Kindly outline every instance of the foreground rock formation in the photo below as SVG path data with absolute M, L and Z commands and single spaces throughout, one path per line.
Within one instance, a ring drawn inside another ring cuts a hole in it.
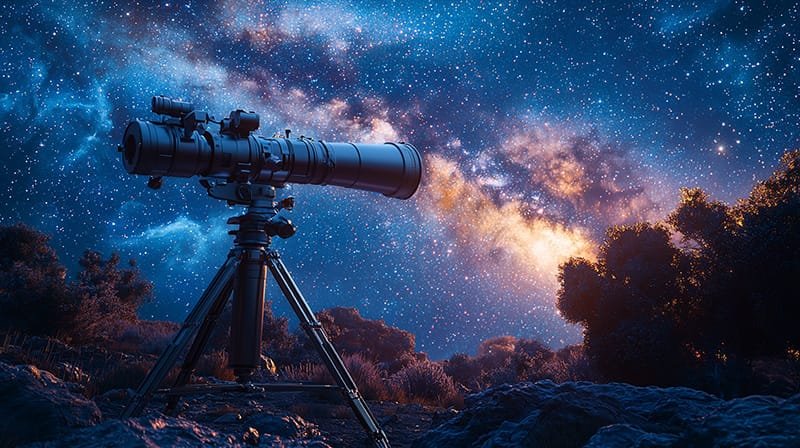
M 735 447 L 800 447 L 800 395 L 785 399 L 769 396 L 752 396 L 728 401 L 688 388 L 643 388 L 625 384 L 555 383 L 546 381 L 499 386 L 467 397 L 465 409 L 458 411 L 411 404 L 371 403 L 394 448 L 491 447 Z M 305 394 L 269 395 L 256 393 L 189 396 L 180 417 L 167 417 L 158 412 L 163 406 L 163 399 L 156 399 L 143 417 L 124 420 L 114 419 L 129 398 L 129 390 L 114 390 L 88 401 L 78 385 L 64 382 L 47 372 L 28 365 L 13 366 L 0 362 L 0 446 L 30 445 L 40 447 L 95 446 L 161 446 L 184 447 L 227 446 L 298 447 L 350 447 L 369 446 L 367 439 L 347 407 L 337 400 Z
M 540 446 L 555 448 L 586 447 L 800 447 L 800 395 L 785 399 L 768 396 L 753 396 L 726 401 L 702 392 L 686 388 L 637 387 L 625 384 L 597 384 L 584 382 L 556 384 L 549 381 L 495 387 L 467 398 L 465 410 L 427 433 L 415 442 L 414 448 L 439 448 L 447 446 L 470 447 L 507 447 Z
M 51 439 L 63 436 L 75 428 L 85 427 L 97 424 L 101 418 L 101 413 L 94 402 L 83 397 L 75 384 L 65 383 L 50 373 L 29 365 L 13 366 L 0 362 L 0 446 L 14 446 L 21 443 Z

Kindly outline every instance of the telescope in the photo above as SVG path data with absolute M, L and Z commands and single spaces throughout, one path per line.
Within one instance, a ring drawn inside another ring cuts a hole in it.
M 124 167 L 129 173 L 152 176 L 148 184 L 155 188 L 161 187 L 162 177 L 187 177 L 198 176 L 231 182 L 248 183 L 281 187 L 291 183 L 304 184 L 332 185 L 381 193 L 392 198 L 407 199 L 415 193 L 421 178 L 421 160 L 419 152 L 409 143 L 351 143 L 318 141 L 308 137 L 292 138 L 289 129 L 283 135 L 269 138 L 253 134 L 260 126 L 258 113 L 241 110 L 230 111 L 229 117 L 217 121 L 206 112 L 196 110 L 191 103 L 174 100 L 156 95 L 152 100 L 152 111 L 162 117 L 158 120 L 132 120 L 124 132 L 123 145 L 118 148 L 122 153 Z
M 259 114 L 238 109 L 219 122 L 206 112 L 197 110 L 190 103 L 157 96 L 152 98 L 152 111 L 161 116 L 158 120 L 131 120 L 127 126 L 119 150 L 125 169 L 130 173 L 150 176 L 148 187 L 160 189 L 164 177 L 201 177 L 201 183 L 211 197 L 247 207 L 243 215 L 230 218 L 227 224 L 236 225 L 234 246 L 174 337 L 139 386 L 122 414 L 126 418 L 140 415 L 155 392 L 165 393 L 168 397 L 165 413 L 175 414 L 181 396 L 219 391 L 269 392 L 337 390 L 341 393 L 376 447 L 389 448 L 388 439 L 360 393 L 355 382 L 277 252 L 270 247 L 272 237 L 290 238 L 295 232 L 294 224 L 279 212 L 294 208 L 294 197 L 277 198 L 276 189 L 291 183 L 331 185 L 380 193 L 393 198 L 406 199 L 412 196 L 419 186 L 422 170 L 420 153 L 408 143 L 331 143 L 304 137 L 292 138 L 289 130 L 270 139 L 253 133 L 259 128 Z M 254 383 L 251 378 L 260 365 L 267 270 L 271 273 L 336 384 L 282 383 Z M 230 299 L 232 312 L 228 350 L 228 366 L 235 372 L 236 384 L 188 384 L 215 324 Z M 185 353 L 181 368 L 171 388 L 159 389 L 175 363 Z

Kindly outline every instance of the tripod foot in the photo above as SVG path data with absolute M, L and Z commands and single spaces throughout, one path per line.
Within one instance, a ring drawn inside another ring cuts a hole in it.
M 374 443 L 377 448 L 391 448 L 389 444 L 388 439 L 386 435 L 383 431 L 380 431 L 380 433 L 373 434 L 373 439 Z

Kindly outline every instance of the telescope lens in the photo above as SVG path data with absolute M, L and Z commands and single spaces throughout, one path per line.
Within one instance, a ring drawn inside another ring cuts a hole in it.
M 126 165 L 134 165 L 137 153 L 137 148 L 138 144 L 135 137 L 130 133 L 126 138 L 124 146 L 124 156 Z

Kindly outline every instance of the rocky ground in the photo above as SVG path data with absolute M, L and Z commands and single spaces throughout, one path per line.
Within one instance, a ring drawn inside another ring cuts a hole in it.
M 84 398 L 80 386 L 62 381 L 49 373 L 28 365 L 13 366 L 0 362 L 0 425 L 0 447 L 30 444 L 39 447 L 107 446 L 111 447 L 154 446 L 189 447 L 211 446 L 346 447 L 370 446 L 364 432 L 347 406 L 337 396 L 291 393 L 266 395 L 262 393 L 232 393 L 196 395 L 183 400 L 179 417 L 168 417 L 159 412 L 165 406 L 164 398 L 156 397 L 141 418 L 123 420 L 116 419 L 130 396 L 130 390 L 112 390 L 92 400 Z M 410 447 L 413 441 L 433 426 L 452 416 L 455 411 L 418 405 L 419 404 L 371 403 L 371 407 L 395 447 Z
M 565 447 L 800 447 L 800 394 L 787 399 L 768 396 L 753 396 L 726 401 L 700 391 L 684 388 L 637 387 L 626 384 L 597 384 L 585 382 L 555 384 L 549 381 L 499 386 L 468 397 L 463 411 L 431 430 L 414 444 L 415 448 L 437 448 L 447 446 L 470 447 L 515 447 L 528 446 Z
M 586 447 L 800 447 L 800 395 L 785 399 L 768 396 L 754 396 L 727 401 L 688 388 L 644 388 L 621 384 L 563 383 L 541 382 L 499 386 L 468 397 L 463 410 L 457 411 L 411 404 L 371 403 L 394 447 L 519 447 L 523 446 Z M 112 390 L 91 401 L 83 397 L 80 386 L 64 382 L 47 372 L 28 365 L 0 364 L 0 446 L 26 445 L 41 447 L 104 446 L 162 446 L 183 447 L 216 446 L 351 447 L 368 446 L 366 438 L 347 407 L 329 397 L 301 394 L 276 394 L 269 396 L 257 393 L 197 395 L 184 402 L 181 417 L 167 417 L 158 412 L 164 402 L 157 399 L 142 417 L 128 420 L 115 419 L 128 397 L 127 390 Z

